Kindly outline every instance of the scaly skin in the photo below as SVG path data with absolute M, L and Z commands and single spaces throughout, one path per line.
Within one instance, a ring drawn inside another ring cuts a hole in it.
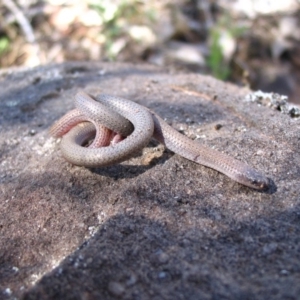
M 70 113 L 71 118 L 64 117 L 54 124 L 50 131 L 54 136 L 56 132 L 63 132 L 63 137 L 61 143 L 61 150 L 65 158 L 70 162 L 77 165 L 89 167 L 99 167 L 114 164 L 125 160 L 132 156 L 135 152 L 146 146 L 152 136 L 162 143 L 168 148 L 174 152 L 190 160 L 216 170 L 226 175 L 232 179 L 246 186 L 259 190 L 266 190 L 269 186 L 269 180 L 261 173 L 255 170 L 248 165 L 237 160 L 227 155 L 207 147 L 182 135 L 170 126 L 156 114 L 148 109 L 132 101 L 117 97 L 103 94 L 96 97 L 96 101 L 84 92 L 80 92 L 75 95 L 76 112 Z M 96 147 L 103 147 L 101 148 L 82 147 L 82 145 L 95 136 L 97 130 L 96 138 L 99 134 L 101 124 L 113 131 L 126 138 L 115 144 L 107 147 L 107 139 L 98 141 Z M 90 121 L 94 124 L 82 121 Z M 69 132 L 65 133 L 67 127 Z M 105 113 L 102 112 L 105 107 Z

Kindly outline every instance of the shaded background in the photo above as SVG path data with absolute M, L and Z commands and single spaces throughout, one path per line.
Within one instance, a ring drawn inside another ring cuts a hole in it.
M 210 74 L 220 79 L 230 81 L 242 86 L 249 86 L 255 90 L 260 89 L 267 92 L 276 92 L 289 96 L 290 101 L 299 103 L 300 29 L 300 5 L 298 0 L 273 1 L 261 0 L 218 0 L 214 1 L 204 0 L 93 0 L 80 0 L 70 1 L 50 0 L 46 1 L 34 0 L 2 0 L 0 7 L 0 68 L 15 66 L 33 66 L 55 62 L 92 60 L 121 61 L 140 63 L 145 62 L 170 68 L 190 71 L 205 74 Z

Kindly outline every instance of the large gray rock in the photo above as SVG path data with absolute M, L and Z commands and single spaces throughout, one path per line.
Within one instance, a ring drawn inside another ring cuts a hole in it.
M 244 100 L 249 91 L 201 75 L 172 73 L 152 67 L 112 63 L 67 63 L 26 70 L 5 71 L 1 75 L 0 116 L 1 120 L 0 151 L 1 156 L 0 193 L 0 271 L 1 299 L 218 299 L 300 299 L 300 153 L 300 120 L 261 104 Z M 73 96 L 78 90 L 96 88 L 104 92 L 131 99 L 151 108 L 184 134 L 248 163 L 272 179 L 271 188 L 266 192 L 259 192 L 236 183 L 224 175 L 175 155 L 153 141 L 140 155 L 119 165 L 96 169 L 90 169 L 74 166 L 65 161 L 61 155 L 58 142 L 48 136 L 47 130 L 53 122 L 73 107 Z

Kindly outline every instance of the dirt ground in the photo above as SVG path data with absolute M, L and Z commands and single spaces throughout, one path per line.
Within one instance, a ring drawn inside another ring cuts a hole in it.
M 231 299 L 300 299 L 300 197 L 299 193 L 300 161 L 300 118 L 282 112 L 265 102 L 248 101 L 245 97 L 250 91 L 202 75 L 170 72 L 150 66 L 115 63 L 86 63 L 82 62 L 43 66 L 35 68 L 2 72 L 0 76 L 0 130 L 0 299 Z M 224 175 L 175 155 L 154 141 L 137 156 L 121 164 L 97 169 L 90 169 L 74 166 L 64 160 L 59 149 L 59 142 L 49 137 L 48 130 L 53 122 L 74 106 L 73 96 L 79 89 L 90 90 L 96 88 L 106 93 L 122 96 L 147 106 L 164 118 L 175 128 L 189 137 L 243 161 L 263 172 L 270 178 L 271 188 L 265 192 L 259 192 L 236 183 Z

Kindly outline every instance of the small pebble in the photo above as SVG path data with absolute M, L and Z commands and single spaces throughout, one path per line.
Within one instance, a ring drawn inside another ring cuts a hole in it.
M 125 290 L 124 286 L 121 283 L 112 281 L 108 283 L 108 289 L 110 293 L 116 296 L 119 296 L 123 294 Z
M 29 131 L 29 135 L 32 136 L 34 136 L 36 134 L 36 130 L 32 129 Z
M 128 286 L 132 286 L 133 285 L 137 282 L 137 278 L 135 274 L 131 274 L 129 279 L 126 281 L 126 285 Z
M 9 289 L 11 288 L 6 288 L 4 292 L 6 295 L 10 296 L 12 293 L 13 292 Z
M 163 279 L 166 278 L 167 275 L 165 271 L 164 273 L 163 271 L 159 273 L 158 276 L 159 279 Z
M 217 124 L 214 126 L 215 130 L 220 130 L 223 126 L 221 124 Z
M 264 154 L 264 151 L 263 150 L 259 150 L 255 153 L 259 156 L 260 156 Z
M 168 262 L 169 258 L 168 254 L 167 254 L 164 252 L 159 252 L 157 255 L 158 262 L 162 264 L 164 264 Z
M 263 254 L 268 255 L 275 252 L 276 251 L 278 247 L 277 243 L 273 242 L 272 242 L 268 244 L 266 244 L 263 248 Z
M 290 272 L 284 269 L 280 271 L 280 274 L 283 275 L 288 275 L 289 273 Z

